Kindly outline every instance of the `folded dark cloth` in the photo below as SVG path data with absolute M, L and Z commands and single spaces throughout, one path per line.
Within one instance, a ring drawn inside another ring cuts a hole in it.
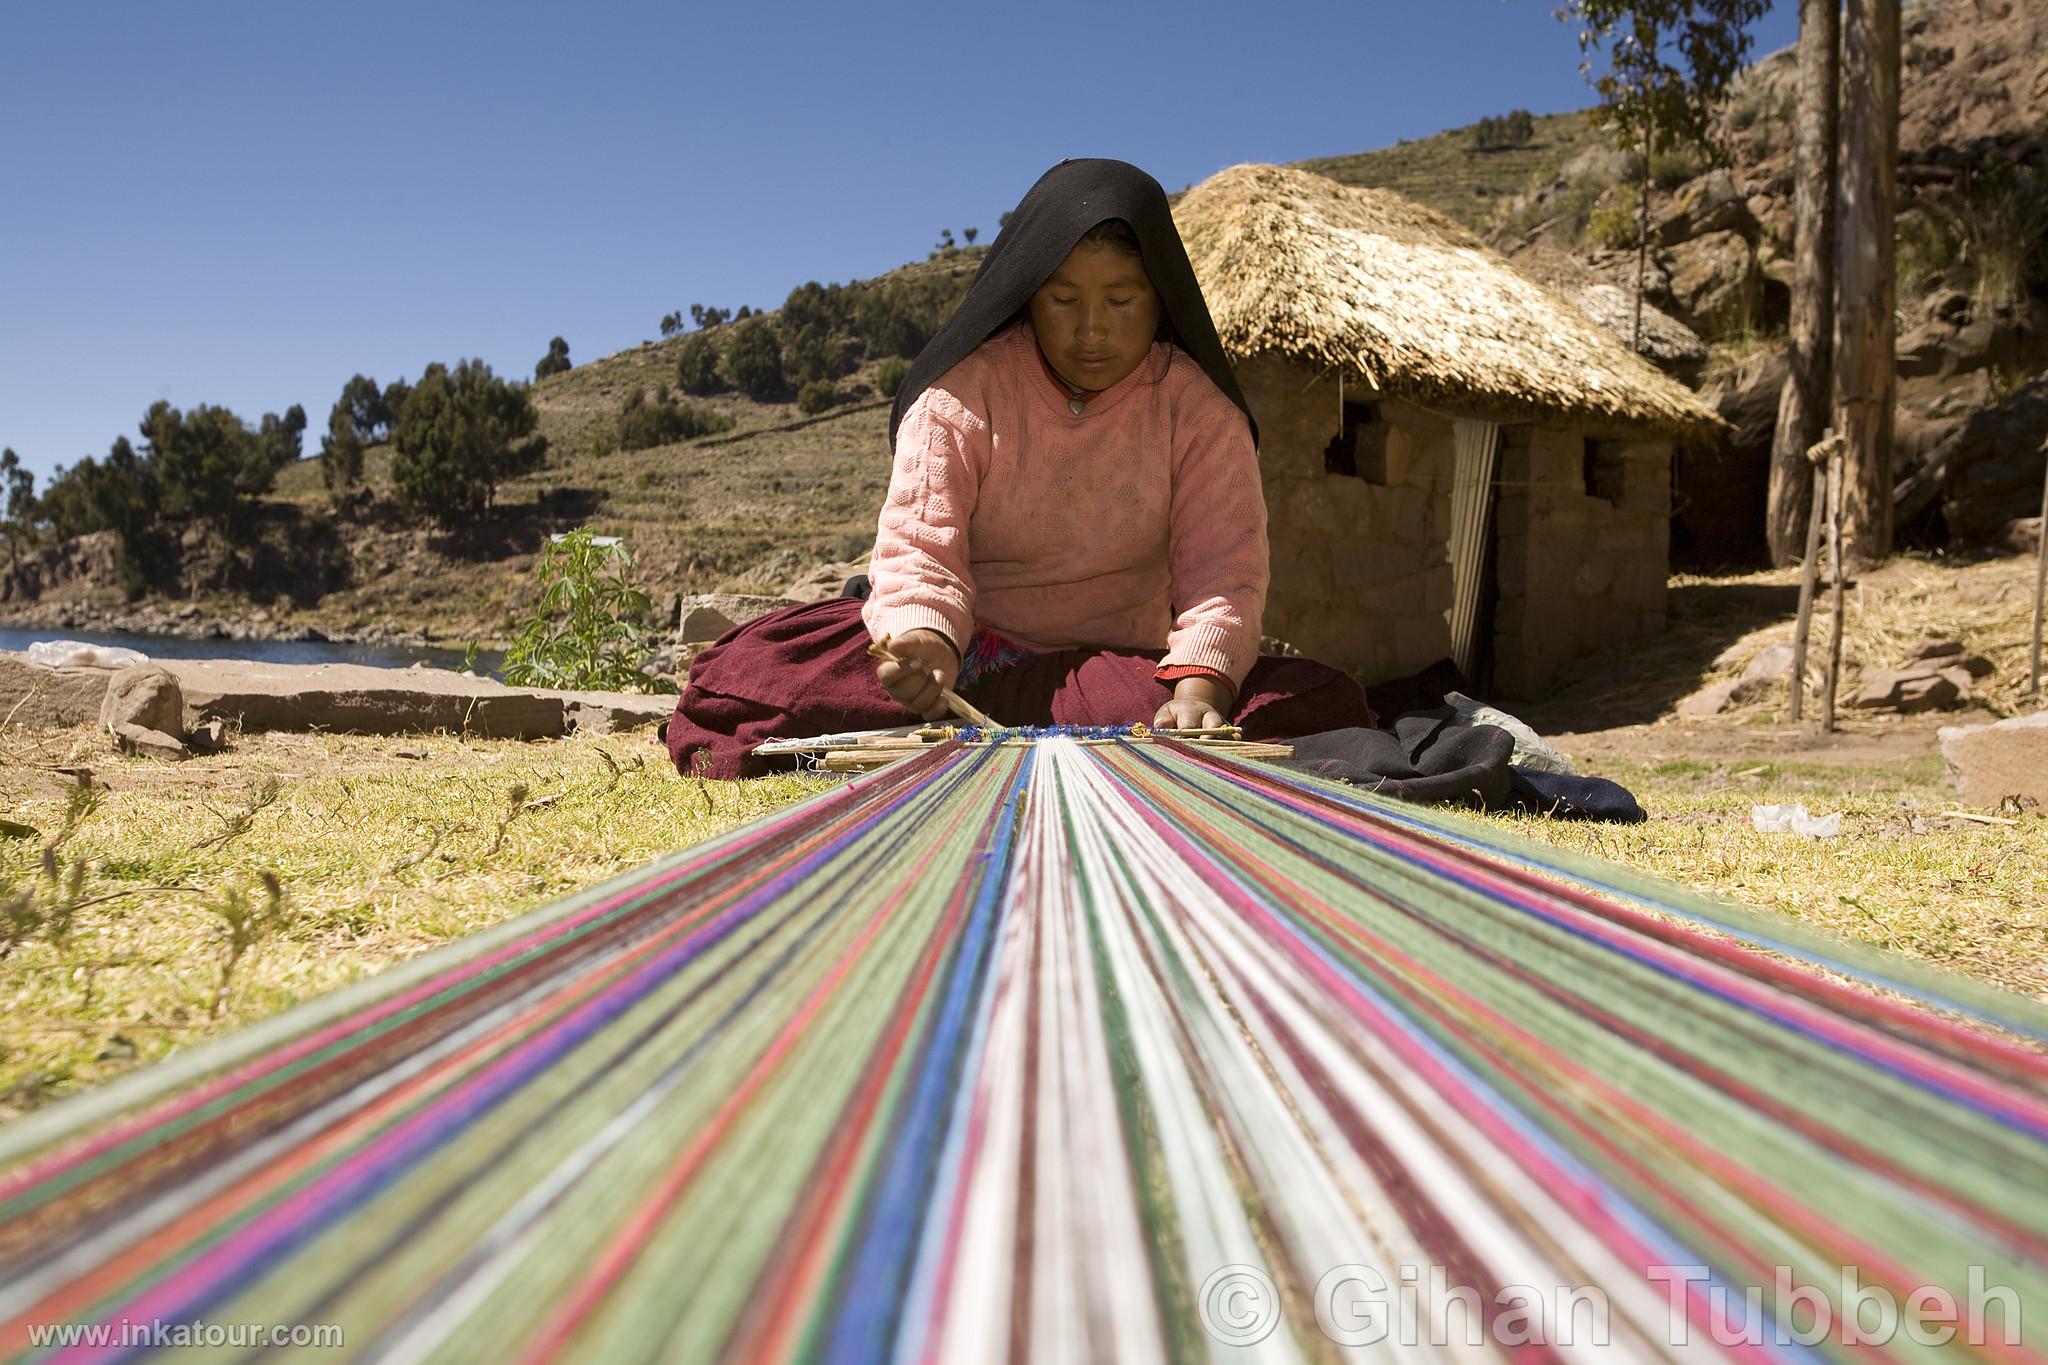
M 1627 789 L 1607 779 L 1560 775 L 1512 765 L 1513 737 L 1497 726 L 1462 724 L 1453 708 L 1441 706 L 1397 716 L 1390 729 L 1344 728 L 1292 739 L 1293 757 L 1273 761 L 1280 766 L 1351 784 L 1397 800 L 1428 804 L 1455 804 L 1483 810 L 1517 809 L 1556 818 L 1635 823 L 1648 817 Z
M 1391 729 L 1341 728 L 1294 738 L 1292 758 L 1273 760 L 1281 766 L 1352 784 L 1395 799 L 1426 804 L 1457 803 L 1493 810 L 1507 806 L 1513 738 L 1498 727 L 1461 725 L 1449 707 L 1413 712 L 1395 718 Z
M 1603 778 L 1561 774 L 1511 765 L 1510 795 L 1517 809 L 1561 819 L 1579 819 L 1628 824 L 1644 822 L 1649 817 L 1631 793 L 1615 781 Z

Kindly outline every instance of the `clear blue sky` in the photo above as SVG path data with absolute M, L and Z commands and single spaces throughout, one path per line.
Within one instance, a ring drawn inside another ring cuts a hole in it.
M 655 337 L 661 315 L 694 302 L 775 307 L 801 281 L 858 279 L 922 257 L 944 226 L 984 233 L 1046 167 L 1064 156 L 1109 155 L 1141 164 L 1173 190 L 1238 161 L 1282 162 L 1374 148 L 1521 107 L 1546 113 L 1590 104 L 1572 31 L 1551 17 L 1552 0 L 1271 0 L 1267 3 L 808 4 L 367 2 L 321 5 L 244 0 L 0 0 L 0 433 L 39 474 L 105 449 L 156 401 L 225 403 L 247 418 L 304 404 L 311 452 L 342 382 L 359 370 L 385 383 L 434 361 L 479 355 L 502 373 L 526 374 L 558 333 L 581 363 Z M 1758 54 L 1793 40 L 1797 8 L 1781 2 L 1759 27 Z

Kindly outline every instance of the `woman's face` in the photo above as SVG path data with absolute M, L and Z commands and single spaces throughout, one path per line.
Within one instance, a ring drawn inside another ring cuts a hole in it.
M 1105 244 L 1078 245 L 1031 298 L 1028 310 L 1040 349 L 1053 369 L 1075 389 L 1098 391 L 1109 388 L 1131 373 L 1148 353 L 1157 332 L 1161 304 L 1139 258 Z

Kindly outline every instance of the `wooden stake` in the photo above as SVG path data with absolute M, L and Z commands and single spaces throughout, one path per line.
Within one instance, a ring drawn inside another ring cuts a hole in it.
M 952 713 L 974 725 L 989 729 L 1005 728 L 967 702 L 951 689 L 941 686 L 942 699 Z M 870 644 L 867 651 L 869 655 L 908 666 L 914 662 L 903 658 L 890 649 L 890 638 L 886 636 Z
M 2041 691 L 2043 658 L 2044 595 L 2048 595 L 2048 441 L 2044 441 L 2042 448 L 2044 456 L 2044 480 L 2041 518 L 2037 542 L 2037 570 L 2034 597 L 2030 654 L 2030 674 L 2029 695 L 2039 696 Z
M 1796 723 L 1803 719 L 1804 691 L 1813 599 L 1817 580 L 1819 547 L 1824 516 L 1825 468 L 1829 453 L 1835 446 L 1834 432 L 1830 429 L 1823 432 L 1821 440 L 1806 450 L 1803 457 L 1810 470 L 1809 511 L 1794 637 L 1790 679 L 1789 718 Z
M 1823 732 L 1834 733 L 1836 729 L 1836 703 L 1845 625 L 1844 576 L 1842 529 L 1845 465 L 1844 442 L 1837 441 L 1829 453 L 1826 496 L 1828 505 L 1828 542 L 1832 591 L 1833 619 L 1830 636 L 1830 653 L 1824 680 L 1822 726 Z

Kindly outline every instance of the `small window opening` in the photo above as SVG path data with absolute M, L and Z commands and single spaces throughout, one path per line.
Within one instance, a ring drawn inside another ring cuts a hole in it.
M 1358 478 L 1383 487 L 1387 482 L 1386 450 L 1389 425 L 1381 419 L 1374 404 L 1347 402 L 1343 406 L 1343 427 L 1324 452 L 1325 471 L 1330 474 Z
M 1589 439 L 1584 440 L 1583 469 L 1584 492 L 1589 496 L 1601 498 L 1617 506 L 1622 499 L 1624 486 L 1624 456 L 1622 442 Z

